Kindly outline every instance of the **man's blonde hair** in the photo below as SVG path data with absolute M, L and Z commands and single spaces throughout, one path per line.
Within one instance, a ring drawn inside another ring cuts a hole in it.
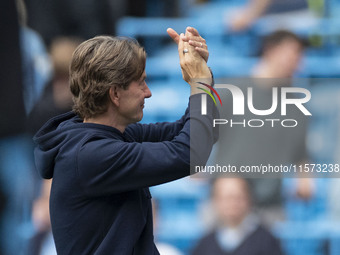
M 136 40 L 129 38 L 105 36 L 98 36 L 84 42 L 77 47 L 73 54 L 70 69 L 70 88 L 73 95 L 74 106 L 73 110 L 83 118 L 89 118 L 105 112 L 107 110 L 109 99 L 109 89 L 113 86 L 117 86 L 126 90 L 130 83 L 139 79 L 142 75 L 145 69 L 146 55 L 144 48 L 140 46 Z

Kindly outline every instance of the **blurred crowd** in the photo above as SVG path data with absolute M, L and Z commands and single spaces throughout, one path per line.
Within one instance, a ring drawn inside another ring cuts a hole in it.
M 305 52 L 310 50 L 314 41 L 302 34 L 293 32 L 312 29 L 319 20 L 334 15 L 329 8 L 329 0 L 251 0 L 247 1 L 139 0 L 83 0 L 79 1 L 53 0 L 2 0 L 0 4 L 1 63 L 0 74 L 0 115 L 2 119 L 0 130 L 0 255 L 49 255 L 56 254 L 54 247 L 49 218 L 49 194 L 52 180 L 42 180 L 35 171 L 32 136 L 49 118 L 72 110 L 72 101 L 68 81 L 68 70 L 73 51 L 84 40 L 100 34 L 117 35 L 119 21 L 125 17 L 182 19 L 190 15 L 190 9 L 207 8 L 211 3 L 226 7 L 217 18 L 223 22 L 225 35 L 233 34 L 242 38 L 246 34 L 255 33 L 252 29 L 260 24 L 265 36 L 254 37 L 260 40 L 252 43 L 259 51 L 255 65 L 246 72 L 252 78 L 294 78 L 299 71 Z M 153 189 L 155 204 L 155 235 L 161 254 L 167 255 L 178 254 L 208 255 L 229 254 L 237 255 L 316 254 L 340 254 L 340 247 L 333 245 L 328 235 L 304 233 L 306 228 L 321 233 L 329 225 L 335 226 L 339 219 L 340 204 L 337 198 L 339 183 L 338 179 L 314 179 L 307 175 L 300 178 L 274 179 L 243 179 L 239 177 L 230 178 L 204 179 L 186 178 L 174 183 Z M 308 145 L 313 148 L 320 145 L 311 138 L 309 126 L 306 122 L 296 138 L 283 133 L 270 134 L 266 131 L 262 134 L 256 133 L 260 140 L 254 143 L 260 152 L 269 148 L 290 163 L 298 164 L 314 161 Z M 230 133 L 229 143 L 214 156 L 236 164 L 252 157 L 261 161 L 258 155 L 254 155 L 250 147 L 248 155 L 240 141 L 238 133 Z M 283 155 L 273 144 L 284 143 L 293 140 L 295 147 L 286 147 Z M 140 36 L 139 40 L 147 46 L 153 38 Z M 334 240 L 340 239 L 340 228 L 333 228 Z M 157 55 L 152 47 L 145 47 L 151 57 Z M 163 40 L 158 51 L 167 48 L 168 40 Z M 269 85 L 261 90 L 264 97 L 273 84 Z M 184 234 L 176 236 L 176 230 L 169 234 L 175 227 Z M 335 155 L 326 162 L 333 162 L 339 157 Z M 337 142 L 337 133 L 333 133 L 333 144 Z M 219 72 L 218 79 L 229 75 Z M 333 110 L 339 121 L 339 109 Z M 336 46 L 340 48 L 339 41 L 335 41 Z

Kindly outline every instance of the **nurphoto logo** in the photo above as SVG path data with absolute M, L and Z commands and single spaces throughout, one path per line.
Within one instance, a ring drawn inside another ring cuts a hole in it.
M 199 82 L 200 84 L 205 86 L 212 91 L 212 93 L 206 89 L 198 88 L 207 93 L 201 95 L 202 98 L 201 111 L 202 116 L 207 114 L 207 94 L 211 97 L 215 104 L 217 104 L 213 94 L 215 94 L 219 101 L 221 106 L 223 106 L 221 98 L 215 89 L 221 89 L 223 94 L 225 90 L 231 93 L 232 99 L 232 116 L 240 116 L 245 115 L 245 110 L 248 110 L 252 114 L 258 116 L 268 116 L 274 113 L 280 105 L 280 116 L 287 116 L 287 106 L 290 105 L 297 108 L 304 116 L 312 116 L 311 112 L 303 105 L 310 101 L 311 97 L 310 91 L 304 88 L 292 87 L 280 87 L 280 92 L 278 87 L 271 87 L 272 92 L 271 94 L 272 98 L 270 107 L 266 109 L 257 109 L 254 105 L 254 95 L 252 87 L 248 87 L 245 95 L 243 91 L 237 86 L 229 84 L 216 84 L 214 88 L 204 83 Z M 280 123 L 284 127 L 294 127 L 298 125 L 298 121 L 294 119 L 283 119 L 271 118 L 266 119 L 261 118 L 257 119 L 244 119 L 241 121 L 233 121 L 233 119 L 213 119 L 213 126 L 229 124 L 231 127 L 238 125 L 252 127 L 262 127 L 267 123 L 273 127 L 274 127 L 276 123 Z M 301 95 L 298 97 L 293 97 L 289 95 Z

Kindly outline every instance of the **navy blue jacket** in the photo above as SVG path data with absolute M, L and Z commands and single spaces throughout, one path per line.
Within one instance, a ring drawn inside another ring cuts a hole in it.
M 201 95 L 190 96 L 191 111 L 187 109 L 185 115 L 178 121 L 173 123 L 141 124 L 130 124 L 123 133 L 112 127 L 90 123 L 83 123 L 81 119 L 72 112 L 55 117 L 49 121 L 39 130 L 34 139 L 37 144 L 35 151 L 35 157 L 36 165 L 43 178 L 53 178 L 50 200 L 50 211 L 53 234 L 58 254 L 87 254 L 148 255 L 159 254 L 154 244 L 151 202 L 151 197 L 148 187 L 178 179 L 190 174 L 190 155 L 193 162 L 200 164 L 205 164 L 216 138 L 212 125 L 212 112 L 203 117 L 200 112 L 201 106 Z M 190 133 L 195 134 L 195 141 L 191 144 L 197 149 L 190 148 Z M 211 101 L 208 99 L 208 109 L 213 109 Z

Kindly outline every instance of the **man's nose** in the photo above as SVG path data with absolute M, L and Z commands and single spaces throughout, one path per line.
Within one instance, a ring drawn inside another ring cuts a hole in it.
M 152 95 L 151 91 L 148 86 L 149 85 L 145 84 L 146 88 L 145 89 L 145 98 L 150 98 Z

